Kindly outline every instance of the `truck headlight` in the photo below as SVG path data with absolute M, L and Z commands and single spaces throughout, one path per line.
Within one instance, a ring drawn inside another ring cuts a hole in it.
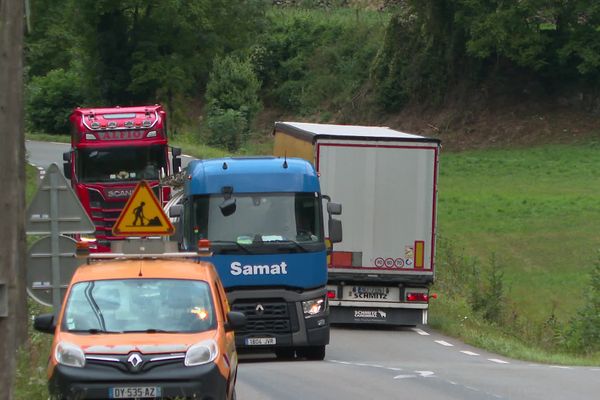
M 325 311 L 327 306 L 327 302 L 325 298 L 321 297 L 321 298 L 314 299 L 302 302 L 304 315 L 306 317 L 317 315 Z
M 74 344 L 67 342 L 61 342 L 56 346 L 55 353 L 55 358 L 58 363 L 67 366 L 81 368 L 85 366 L 85 355 L 82 349 L 78 346 Z
M 215 360 L 218 354 L 218 348 L 217 344 L 214 340 L 210 339 L 198 343 L 192 346 L 187 350 L 184 362 L 185 366 L 195 366 L 205 364 L 211 362 Z

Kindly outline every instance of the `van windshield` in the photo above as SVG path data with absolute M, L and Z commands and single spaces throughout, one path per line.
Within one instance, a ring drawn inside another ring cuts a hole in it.
M 105 333 L 147 332 L 192 333 L 214 329 L 216 321 L 210 288 L 206 282 L 189 280 L 159 279 L 125 279 L 123 280 L 105 280 L 81 282 L 75 284 L 71 289 L 63 319 L 63 329 L 72 332 Z

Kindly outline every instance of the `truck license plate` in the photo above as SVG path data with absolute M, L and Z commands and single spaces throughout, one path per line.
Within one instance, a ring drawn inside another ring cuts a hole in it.
M 398 287 L 381 287 L 359 286 L 343 286 L 343 300 L 367 301 L 390 302 L 396 302 L 400 300 L 400 292 Z
M 132 399 L 139 398 L 156 398 L 161 397 L 161 387 L 145 387 L 115 387 L 109 389 L 109 397 L 112 398 Z
M 276 338 L 246 338 L 245 343 L 250 346 L 257 345 L 275 345 L 276 343 Z

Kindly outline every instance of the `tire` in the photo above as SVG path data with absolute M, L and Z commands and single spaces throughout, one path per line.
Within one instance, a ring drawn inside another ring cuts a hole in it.
M 308 360 L 320 361 L 325 358 L 326 348 L 325 344 L 320 346 L 312 346 L 301 348 L 303 349 L 298 349 L 298 357 L 304 357 Z

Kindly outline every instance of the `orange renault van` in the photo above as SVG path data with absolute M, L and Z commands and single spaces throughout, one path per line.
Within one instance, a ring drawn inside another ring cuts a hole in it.
M 48 370 L 49 388 L 52 397 L 60 399 L 178 398 L 209 399 L 234 399 L 237 363 L 233 330 L 244 326 L 245 318 L 243 314 L 230 311 L 222 285 L 212 264 L 182 259 L 128 259 L 104 261 L 80 267 L 75 273 L 69 286 L 57 322 L 51 314 L 36 316 L 34 325 L 37 330 L 54 334 Z

